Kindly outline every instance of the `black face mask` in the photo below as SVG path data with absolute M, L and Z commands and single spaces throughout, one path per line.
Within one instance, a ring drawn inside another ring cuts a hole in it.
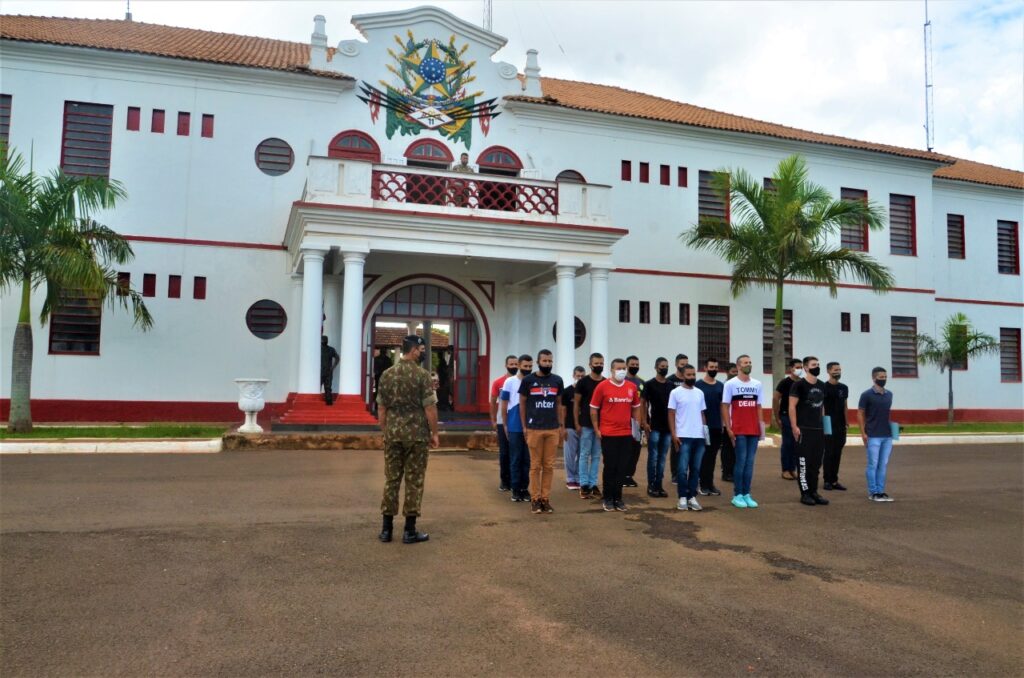
M 639 371 L 639 367 L 637 366 L 635 367 L 628 367 L 627 370 L 629 374 L 633 376 L 637 375 Z
M 841 379 L 842 373 L 840 372 L 838 372 L 831 376 L 837 380 L 837 381 Z
M 552 370 L 552 366 L 546 366 L 540 365 L 542 366 L 538 366 L 538 370 L 541 374 L 546 376 L 550 374 Z
M 874 383 L 881 388 L 884 388 L 887 382 L 887 379 L 877 379 L 873 381 L 875 382 Z
M 820 367 L 816 367 L 808 369 L 808 372 L 812 375 L 816 377 L 819 376 L 820 372 Z
M 603 371 L 603 365 L 597 365 L 599 366 L 595 366 L 591 367 L 592 372 L 600 375 Z
M 657 369 L 657 374 L 662 377 L 666 376 L 668 372 L 668 368 L 666 367 L 662 367 Z
M 681 367 L 677 367 L 676 372 L 676 374 L 680 376 L 681 378 L 683 371 L 683 367 L 679 366 Z
M 706 374 L 711 378 L 713 379 L 717 376 L 718 372 L 718 370 L 707 370 Z
M 686 385 L 691 387 L 695 385 L 696 381 L 696 378 L 687 378 L 683 380 Z
M 512 376 L 516 375 L 519 371 L 517 366 L 512 366 L 514 367 L 508 367 L 506 368 L 509 375 Z
M 528 369 L 520 369 L 519 372 L 522 376 L 526 376 L 530 374 L 530 370 Z

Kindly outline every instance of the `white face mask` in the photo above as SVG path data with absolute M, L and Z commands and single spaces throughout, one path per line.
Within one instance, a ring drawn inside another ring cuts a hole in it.
M 803 378 L 804 376 L 804 370 L 802 369 L 798 369 L 794 370 L 794 375 L 799 379 Z
M 622 381 L 625 379 L 627 372 L 625 369 L 619 369 L 614 372 L 615 379 L 618 381 Z

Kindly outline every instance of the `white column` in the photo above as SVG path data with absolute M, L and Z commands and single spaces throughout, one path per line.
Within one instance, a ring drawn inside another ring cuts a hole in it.
M 556 270 L 557 282 L 557 314 L 555 364 L 554 371 L 562 377 L 567 383 L 571 378 L 574 365 L 575 345 L 575 315 L 574 304 L 575 294 L 574 285 L 576 273 L 576 266 L 557 266 Z
M 522 344 L 521 328 L 522 324 L 521 313 L 522 309 L 520 304 L 521 294 L 521 288 L 516 285 L 507 285 L 505 298 L 507 309 L 504 315 L 504 320 L 506 329 L 504 334 L 505 348 L 508 354 L 521 355 L 526 349 Z
M 291 338 L 292 343 L 291 358 L 289 368 L 294 380 L 289 386 L 289 392 L 299 392 L 298 385 L 300 381 L 299 376 L 299 359 L 301 352 L 301 324 L 303 296 L 302 274 L 296 273 L 291 274 L 292 285 L 291 298 L 288 317 L 299 324 L 291 326 L 299 328 L 298 338 Z M 292 337 L 295 337 L 293 329 Z
M 538 287 L 533 290 L 534 311 L 533 315 L 537 320 L 537 326 L 534 332 L 534 344 L 527 352 L 534 353 L 544 348 L 551 348 L 554 340 L 551 335 L 552 320 L 548 299 L 549 287 Z
M 609 269 L 601 267 L 591 267 L 590 275 L 591 283 L 591 321 L 589 330 L 591 353 L 600 353 L 610 360 L 608 338 L 608 285 Z
M 323 322 L 322 334 L 327 335 L 329 345 L 339 347 L 341 320 L 341 294 L 340 279 L 336 276 L 329 275 L 324 277 L 323 305 L 325 318 Z M 339 377 L 338 370 L 336 370 L 332 382 L 335 388 L 339 383 Z
M 340 346 L 341 372 L 339 386 L 339 395 L 360 395 L 363 294 L 363 276 L 366 253 L 358 252 L 343 252 L 344 273 L 343 278 L 342 331 Z
M 303 262 L 302 311 L 300 336 L 298 393 L 309 394 L 319 393 L 320 347 L 323 301 L 323 266 L 326 250 L 322 249 L 302 249 Z

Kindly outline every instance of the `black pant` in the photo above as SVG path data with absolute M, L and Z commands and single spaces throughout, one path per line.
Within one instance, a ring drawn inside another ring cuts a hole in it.
M 633 478 L 636 472 L 642 449 L 641 441 L 631 438 L 633 442 L 630 461 L 625 471 L 625 477 Z
M 329 405 L 333 405 L 332 380 L 332 373 L 322 374 L 321 375 L 321 383 L 324 393 L 325 402 Z
M 630 462 L 633 449 L 632 445 L 634 441 L 632 435 L 626 436 L 602 436 L 601 440 L 603 460 L 603 495 L 606 500 L 615 501 L 621 501 L 623 481 Z
M 680 457 L 680 452 L 673 444 L 670 449 L 670 468 L 671 478 L 674 484 L 677 480 L 677 473 Z
M 736 460 L 735 455 L 735 449 L 731 439 L 728 434 L 726 429 L 722 428 L 722 444 L 721 455 L 722 461 L 721 465 L 723 482 L 727 478 L 732 478 Z
M 723 428 L 709 428 L 709 432 L 710 444 L 706 445 L 702 459 L 700 471 L 700 487 L 706 490 L 714 487 L 714 475 L 717 454 L 722 444 Z
M 833 484 L 838 482 L 838 474 L 843 450 L 847 439 L 846 428 L 840 430 L 833 428 L 833 434 L 826 437 L 826 443 L 823 467 L 823 478 L 825 483 Z
M 797 444 L 799 482 L 801 494 L 816 494 L 818 490 L 818 482 L 825 446 L 825 438 L 823 429 L 808 429 L 800 428 L 801 437 Z

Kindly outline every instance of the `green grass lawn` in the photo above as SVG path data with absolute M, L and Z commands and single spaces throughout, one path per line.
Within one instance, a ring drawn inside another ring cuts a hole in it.
M 54 439 L 77 438 L 213 438 L 222 436 L 228 430 L 222 426 L 179 424 L 148 424 L 136 426 L 36 426 L 31 433 L 11 433 L 4 429 L 0 429 L 0 439 Z
M 972 422 L 968 423 L 954 423 L 951 427 L 944 424 L 910 424 L 902 425 L 902 434 L 949 434 L 982 433 L 1024 434 L 1024 423 L 997 423 Z M 848 436 L 859 435 L 860 431 L 858 426 L 849 426 L 848 431 Z M 768 428 L 769 433 L 779 434 L 780 430 L 773 428 Z

